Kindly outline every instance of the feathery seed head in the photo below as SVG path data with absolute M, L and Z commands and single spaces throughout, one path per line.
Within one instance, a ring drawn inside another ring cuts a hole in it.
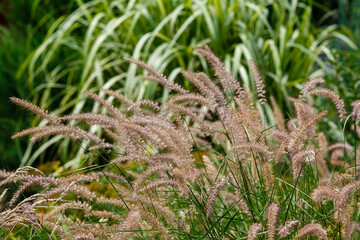
M 265 104 L 266 102 L 265 93 L 266 95 L 265 86 L 263 82 L 262 78 L 258 69 L 254 61 L 252 60 L 250 60 L 250 69 L 255 81 L 255 84 L 258 95 L 259 100 L 260 104 Z
M 273 240 L 275 239 L 275 235 L 276 225 L 278 218 L 280 210 L 280 207 L 275 203 L 271 203 L 267 208 L 267 229 L 268 231 L 267 235 L 269 240 Z

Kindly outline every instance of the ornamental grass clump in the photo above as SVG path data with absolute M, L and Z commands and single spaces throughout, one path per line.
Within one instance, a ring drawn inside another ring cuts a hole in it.
M 173 82 L 150 66 L 139 60 L 127 58 L 129 62 L 146 70 L 148 74 L 145 78 L 158 82 L 172 94 L 166 102 L 158 102 L 147 100 L 131 101 L 115 90 L 102 89 L 100 94 L 84 91 L 85 95 L 105 110 L 101 113 L 79 113 L 62 116 L 56 116 L 24 100 L 11 98 L 12 102 L 47 120 L 45 125 L 23 130 L 15 134 L 13 138 L 31 135 L 31 140 L 36 141 L 57 135 L 70 138 L 75 141 L 86 140 L 87 158 L 100 155 L 103 161 L 88 166 L 84 158 L 84 168 L 72 169 L 48 175 L 33 167 L 23 167 L 14 172 L 0 171 L 0 189 L 7 189 L 0 196 L 3 207 L 0 214 L 0 233 L 4 236 L 22 234 L 54 239 L 244 239 L 265 238 L 270 239 L 315 237 L 319 239 L 356 238 L 359 228 L 357 199 L 360 186 L 356 155 L 357 145 L 342 142 L 328 144 L 325 133 L 319 132 L 318 126 L 327 116 L 327 111 L 315 109 L 310 100 L 313 95 L 326 95 L 334 101 L 342 122 L 346 117 L 345 104 L 334 91 L 316 85 L 325 83 L 323 79 L 312 79 L 305 86 L 298 98 L 289 98 L 294 104 L 295 115 L 286 120 L 273 97 L 267 96 L 258 69 L 254 63 L 250 61 L 250 70 L 253 74 L 257 93 L 251 93 L 226 71 L 225 67 L 209 48 L 204 47 L 195 50 L 211 64 L 219 84 L 204 73 L 195 73 L 183 70 L 182 75 L 198 90 L 192 92 Z M 276 125 L 266 126 L 256 105 L 257 101 L 269 108 L 267 97 L 271 99 Z M 105 135 L 101 137 L 90 130 L 94 125 L 103 127 Z M 354 103 L 353 116 L 357 116 L 358 104 Z

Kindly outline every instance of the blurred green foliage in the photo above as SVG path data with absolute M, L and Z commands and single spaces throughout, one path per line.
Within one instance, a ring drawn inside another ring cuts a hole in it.
M 73 1 L 62 1 L 58 0 L 52 1 L 48 0 L 44 1 L 12 0 L 0 1 L 0 14 L 1 18 L 0 29 L 0 107 L 0 151 L 1 155 L 0 164 L 0 168 L 5 169 L 13 169 L 18 167 L 24 151 L 27 145 L 27 141 L 13 140 L 10 138 L 13 133 L 30 125 L 31 121 L 29 115 L 13 106 L 9 100 L 10 95 L 28 99 L 32 98 L 29 88 L 26 84 L 26 76 L 21 74 L 17 76 L 18 70 L 29 54 L 40 45 L 49 29 L 59 16 L 71 10 L 75 6 Z
M 333 1 L 320 4 L 312 1 L 229 0 L 225 1 L 216 0 L 170 1 L 150 0 L 144 1 L 100 0 L 39 1 L 9 1 L 11 8 L 2 12 L 7 12 L 8 26 L 2 28 L 0 51 L 0 80 L 7 92 L 1 95 L 3 101 L 1 122 L 5 133 L 1 152 L 7 152 L 1 159 L 8 167 L 10 161 L 15 162 L 14 166 L 32 164 L 36 161 L 45 162 L 49 159 L 68 162 L 68 166 L 78 166 L 84 152 L 80 143 L 72 145 L 67 139 L 58 144 L 60 137 L 54 137 L 43 143 L 17 143 L 17 150 L 8 150 L 15 143 L 8 138 L 14 132 L 26 126 L 39 124 L 39 119 L 29 120 L 29 115 L 13 111 L 14 107 L 9 104 L 8 97 L 12 95 L 31 100 L 36 104 L 57 114 L 81 112 L 85 107 L 87 111 L 98 112 L 98 106 L 86 103 L 82 91 L 86 90 L 95 91 L 101 88 L 117 89 L 127 97 L 136 100 L 146 98 L 167 98 L 167 92 L 158 87 L 156 83 L 141 79 L 136 67 L 123 62 L 124 57 L 130 56 L 147 62 L 166 75 L 173 81 L 187 82 L 179 75 L 180 68 L 198 71 L 210 71 L 204 60 L 192 54 L 195 47 L 208 44 L 221 59 L 225 59 L 225 65 L 232 74 L 241 81 L 244 86 L 252 91 L 255 89 L 247 66 L 250 59 L 254 59 L 261 71 L 266 83 L 268 94 L 275 96 L 283 112 L 290 113 L 287 95 L 297 93 L 298 89 L 309 77 L 324 76 L 333 84 L 331 88 L 348 92 L 344 96 L 355 95 L 350 90 L 357 76 L 358 63 L 353 59 L 359 59 L 358 49 L 354 42 L 356 38 L 348 28 L 339 28 L 332 24 L 340 22 L 342 8 L 336 9 L 337 2 Z M 269 107 L 265 106 L 262 110 L 264 118 L 271 124 L 272 114 Z M 100 134 L 97 128 L 91 128 L 93 132 Z M 341 62 L 350 60 L 348 65 Z M 345 81 L 339 82 L 339 76 Z

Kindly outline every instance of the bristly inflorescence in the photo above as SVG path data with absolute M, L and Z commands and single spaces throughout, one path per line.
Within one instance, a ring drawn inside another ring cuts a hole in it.
M 282 238 L 286 237 L 286 236 L 290 235 L 290 230 L 294 228 L 298 225 L 299 221 L 300 220 L 290 220 L 285 223 L 285 225 L 281 225 L 279 226 L 278 235 Z
M 317 88 L 308 92 L 309 95 L 322 95 L 327 97 L 331 99 L 334 103 L 338 112 L 340 120 L 343 121 L 345 120 L 347 113 L 345 109 L 345 104 L 344 102 L 336 92 L 332 90 L 324 88 Z
M 326 231 L 324 230 L 320 224 L 307 224 L 300 229 L 295 236 L 294 239 L 295 240 L 303 238 L 307 236 L 315 236 L 319 238 L 317 239 L 328 239 Z
M 298 98 L 303 101 L 306 101 L 307 97 L 308 97 L 309 93 L 313 87 L 319 84 L 325 83 L 325 80 L 322 78 L 313 78 L 306 82 L 302 89 Z
M 271 203 L 267 208 L 267 228 L 268 232 L 267 235 L 269 240 L 274 240 L 275 238 L 276 225 L 278 220 L 280 209 L 280 207 L 275 203 Z
M 258 94 L 259 101 L 261 104 L 265 104 L 266 103 L 266 99 L 265 95 L 266 91 L 265 90 L 265 86 L 263 82 L 262 78 L 258 69 L 254 61 L 252 60 L 250 60 L 250 69 L 254 78 L 255 82 L 256 89 Z
M 251 225 L 250 226 L 248 231 L 248 235 L 247 240 L 255 240 L 257 236 L 262 229 L 262 227 L 261 223 L 255 223 Z
M 236 80 L 230 73 L 226 71 L 225 67 L 218 57 L 212 52 L 208 46 L 205 46 L 205 48 L 197 48 L 196 51 L 204 57 L 211 65 L 214 69 L 217 76 L 222 86 L 223 90 L 225 93 L 234 91 L 236 96 L 238 97 L 242 97 L 243 93 L 243 89 L 240 85 L 239 81 Z

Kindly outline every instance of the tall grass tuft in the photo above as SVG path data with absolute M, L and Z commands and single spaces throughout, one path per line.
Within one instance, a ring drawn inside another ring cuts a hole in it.
M 143 101 L 133 101 L 112 90 L 100 90 L 104 95 L 87 91 L 83 92 L 104 110 L 103 114 L 91 113 L 73 113 L 61 117 L 41 109 L 28 101 L 12 98 L 14 103 L 42 117 L 47 124 L 23 130 L 15 134 L 14 138 L 30 135 L 34 141 L 53 136 L 67 137 L 76 141 L 84 140 L 88 158 L 100 155 L 104 164 L 93 164 L 81 169 L 63 173 L 57 177 L 45 174 L 39 170 L 31 167 L 21 167 L 14 172 L 0 171 L 0 187 L 17 184 L 17 190 L 0 195 L 7 208 L 0 213 L 0 233 L 6 236 L 28 235 L 56 239 L 253 239 L 257 237 L 270 239 L 316 237 L 320 239 L 357 239 L 359 235 L 358 193 L 360 184 L 356 153 L 357 146 L 341 143 L 328 144 L 324 134 L 318 131 L 318 125 L 326 125 L 327 112 L 314 109 L 310 100 L 316 93 L 321 95 L 326 88 L 317 87 L 291 100 L 294 104 L 296 114 L 287 123 L 269 126 L 261 118 L 256 104 L 259 100 L 231 76 L 217 56 L 209 47 L 195 49 L 212 66 L 220 84 L 216 84 L 204 73 L 182 71 L 198 90 L 190 91 L 174 83 L 145 63 L 135 59 L 126 59 L 131 63 L 143 68 L 151 75 L 147 78 L 162 84 L 174 95 L 163 102 Z M 106 135 L 103 140 L 82 125 L 102 126 Z M 116 107 L 117 103 L 103 98 L 106 93 L 122 103 L 123 108 Z M 331 91 L 331 97 L 339 102 L 341 97 Z M 342 149 L 343 155 L 333 153 Z M 341 120 L 343 112 L 338 112 Z M 4 199 L 11 199 L 5 203 Z

